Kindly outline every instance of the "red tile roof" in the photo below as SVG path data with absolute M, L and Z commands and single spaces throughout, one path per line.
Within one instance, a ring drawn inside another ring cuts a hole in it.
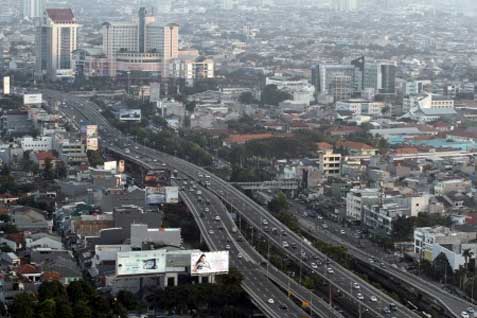
M 319 142 L 315 145 L 317 145 L 319 150 L 328 150 L 333 149 L 333 146 L 330 144 L 326 142 Z
M 41 277 L 41 279 L 43 282 L 48 281 L 57 281 L 61 280 L 62 277 L 60 273 L 56 272 L 44 272 Z
M 49 152 L 41 151 L 39 153 L 38 151 L 35 155 L 38 161 L 43 161 L 47 159 L 53 160 L 57 159 L 56 158 L 53 153 Z
M 269 139 L 274 137 L 272 133 L 263 133 L 259 134 L 245 134 L 235 135 L 231 135 L 224 141 L 230 144 L 241 144 L 252 141 L 256 140 Z
M 73 13 L 71 9 L 69 8 L 51 8 L 46 10 L 48 16 L 53 22 L 58 23 L 75 23 L 75 18 Z
M 16 272 L 19 274 L 29 274 L 40 273 L 41 271 L 37 266 L 30 264 L 23 264 L 25 265 L 20 265 Z

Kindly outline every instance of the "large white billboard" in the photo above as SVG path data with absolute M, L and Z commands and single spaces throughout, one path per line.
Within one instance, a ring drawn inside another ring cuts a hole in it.
M 191 253 L 191 275 L 196 275 L 219 274 L 224 274 L 228 273 L 229 269 L 229 251 L 218 251 L 216 252 L 195 252 Z
M 146 187 L 145 190 L 145 200 L 147 205 L 159 205 L 165 203 L 166 201 L 165 189 L 161 187 Z
M 166 269 L 166 250 L 151 250 L 149 251 L 142 251 L 120 252 L 117 253 L 116 264 L 116 273 L 118 276 L 127 275 L 142 275 L 151 274 L 164 273 Z
M 178 203 L 179 201 L 179 189 L 176 185 L 175 187 L 165 187 L 165 202 L 171 204 Z
M 115 161 L 108 161 L 104 162 L 104 170 L 107 171 L 116 172 L 117 170 L 117 162 Z
M 98 136 L 98 126 L 96 125 L 87 125 L 86 128 L 86 137 L 89 138 L 97 138 Z
M 96 151 L 99 149 L 99 145 L 98 138 L 87 138 L 86 141 L 86 146 L 87 150 Z
M 24 106 L 25 105 L 40 105 L 42 102 L 42 94 L 24 94 L 23 99 Z
M 121 121 L 141 121 L 141 110 L 139 109 L 122 109 L 124 110 L 120 110 L 119 119 Z
M 3 95 L 8 96 L 6 95 L 10 95 L 10 76 L 4 76 L 3 79 Z

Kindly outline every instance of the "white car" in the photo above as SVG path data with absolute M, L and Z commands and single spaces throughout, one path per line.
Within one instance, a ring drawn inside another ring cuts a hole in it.
M 217 215 L 215 218 L 215 221 L 220 221 L 221 220 L 220 216 Z
M 378 300 L 376 296 L 371 296 L 370 299 L 371 302 L 377 302 Z
M 318 269 L 318 265 L 317 264 L 313 262 L 312 264 L 311 262 L 311 267 L 314 269 Z
M 329 274 L 334 274 L 334 270 L 330 267 L 329 268 L 328 266 L 327 271 Z
M 461 311 L 461 317 L 464 318 L 470 318 L 470 316 L 468 312 L 467 311 L 463 311 L 462 313 Z
M 289 246 L 288 242 L 287 241 L 283 241 L 282 244 L 282 245 L 284 248 L 288 248 Z
M 357 297 L 358 300 L 364 300 L 364 297 L 362 293 L 357 293 L 356 297 Z
M 357 283 L 353 283 L 353 288 L 356 289 L 360 289 L 360 285 Z
M 340 232 L 342 235 L 346 234 L 345 230 L 341 230 Z
M 274 304 L 275 303 L 273 298 L 269 298 L 267 302 L 270 304 Z
M 230 245 L 228 244 L 224 247 L 228 250 L 230 250 Z
M 210 235 L 214 234 L 214 231 L 213 230 L 209 230 L 208 232 Z
M 240 253 L 236 256 L 240 259 L 244 258 L 243 257 L 241 253 Z

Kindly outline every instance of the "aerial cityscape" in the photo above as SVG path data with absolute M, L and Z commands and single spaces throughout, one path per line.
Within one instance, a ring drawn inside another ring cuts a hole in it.
M 477 318 L 477 0 L 0 0 L 0 318 L 157 318 L 161 317 L 286 318 Z

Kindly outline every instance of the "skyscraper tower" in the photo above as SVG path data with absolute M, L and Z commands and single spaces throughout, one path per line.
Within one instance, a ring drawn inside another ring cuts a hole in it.
M 72 9 L 49 9 L 45 10 L 37 30 L 36 45 L 37 54 L 36 67 L 36 76 L 47 76 L 51 79 L 74 77 L 74 66 L 72 62 L 72 53 L 77 47 L 77 31 L 79 27 L 72 11 Z
M 23 17 L 33 19 L 38 19 L 42 16 L 45 9 L 45 0 L 23 0 Z

